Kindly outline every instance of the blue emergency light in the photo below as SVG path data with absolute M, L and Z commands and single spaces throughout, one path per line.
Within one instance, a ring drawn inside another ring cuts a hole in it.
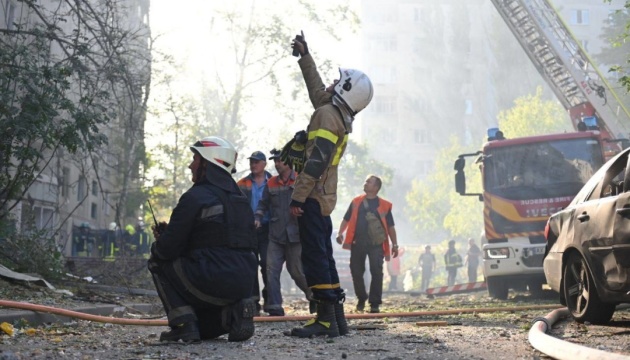
M 582 120 L 587 127 L 589 129 L 593 129 L 598 127 L 597 120 L 598 119 L 594 116 L 587 116 L 582 118 Z
M 499 128 L 498 127 L 494 127 L 492 128 L 488 128 L 487 131 L 488 139 L 495 139 L 496 137 L 496 135 L 499 130 Z

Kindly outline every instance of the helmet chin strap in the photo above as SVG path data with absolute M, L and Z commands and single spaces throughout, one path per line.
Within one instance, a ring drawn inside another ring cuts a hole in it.
M 354 118 L 351 114 L 352 112 L 344 101 L 340 99 L 338 95 L 335 94 L 333 97 L 333 103 L 340 111 L 344 120 L 345 126 L 348 132 L 348 133 L 352 133 L 352 124 L 354 120 Z

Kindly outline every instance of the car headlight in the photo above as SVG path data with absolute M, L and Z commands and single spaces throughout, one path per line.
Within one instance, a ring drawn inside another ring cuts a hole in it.
M 501 247 L 503 248 L 494 248 L 486 249 L 484 250 L 484 254 L 486 259 L 507 259 L 509 256 L 509 248 L 505 247 Z

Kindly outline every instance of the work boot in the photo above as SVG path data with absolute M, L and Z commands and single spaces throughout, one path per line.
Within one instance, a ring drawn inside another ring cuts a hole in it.
M 380 310 L 379 305 L 371 305 L 370 312 L 371 313 L 380 313 Z
M 337 301 L 334 305 L 334 309 L 336 321 L 338 326 L 339 335 L 343 336 L 348 334 L 349 330 L 347 322 L 345 316 L 344 311 L 345 293 L 341 293 Z
M 334 303 L 319 301 L 317 304 L 317 314 L 315 319 L 311 319 L 301 328 L 295 328 L 291 330 L 290 336 L 295 336 L 301 338 L 305 338 L 315 336 L 325 335 L 329 337 L 335 337 L 339 336 L 339 329 L 336 321 Z
M 244 299 L 232 305 L 224 307 L 222 311 L 222 325 L 228 331 L 228 341 L 243 341 L 249 339 L 254 335 L 255 329 L 253 318 L 256 311 L 256 305 L 254 301 L 250 299 Z
M 356 310 L 361 312 L 364 311 L 365 307 L 366 300 L 358 300 L 358 302 L 356 306 Z
M 182 341 L 187 343 L 190 342 L 196 342 L 200 341 L 200 336 L 197 324 L 193 321 L 174 326 L 171 326 L 171 330 L 162 332 L 159 340 L 162 342 L 168 341 L 169 342 L 175 342 Z

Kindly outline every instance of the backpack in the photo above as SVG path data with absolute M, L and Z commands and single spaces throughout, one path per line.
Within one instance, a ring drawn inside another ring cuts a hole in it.
M 365 218 L 367 223 L 368 231 L 368 243 L 371 245 L 380 245 L 384 243 L 387 238 L 387 234 L 379 216 L 369 209 L 368 204 L 366 199 L 363 200 L 363 205 L 366 211 Z

